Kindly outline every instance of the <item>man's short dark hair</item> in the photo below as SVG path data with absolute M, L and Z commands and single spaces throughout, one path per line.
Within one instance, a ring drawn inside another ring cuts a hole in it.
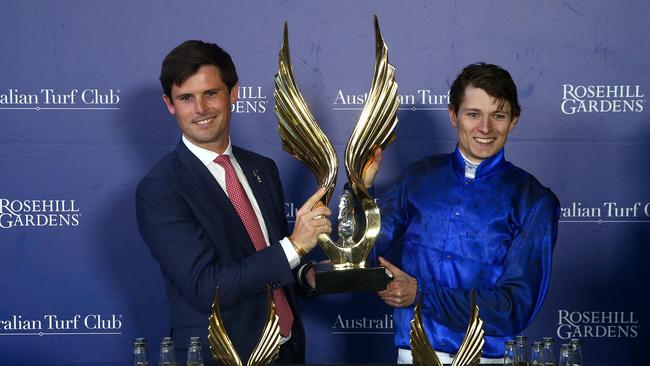
M 216 66 L 220 71 L 222 79 L 230 91 L 237 84 L 238 79 L 235 67 L 229 54 L 219 46 L 213 43 L 204 42 L 199 40 L 189 40 L 184 42 L 175 48 L 167 55 L 163 61 L 160 76 L 160 81 L 165 95 L 171 99 L 171 93 L 172 85 L 180 86 L 184 82 L 191 76 L 195 74 L 201 66 L 208 65 Z
M 511 108 L 511 117 L 519 117 L 521 110 L 518 100 L 516 86 L 510 74 L 504 69 L 497 65 L 482 63 L 477 63 L 466 66 L 457 77 L 450 88 L 449 107 L 457 113 L 463 100 L 465 90 L 468 85 L 485 90 L 487 94 L 495 98 L 499 101 L 499 109 L 503 108 L 504 102 L 508 101 Z

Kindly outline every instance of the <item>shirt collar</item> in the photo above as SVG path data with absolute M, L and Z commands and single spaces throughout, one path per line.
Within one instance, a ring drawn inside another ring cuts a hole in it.
M 504 149 L 501 149 L 497 154 L 481 162 L 476 170 L 475 177 L 474 179 L 479 179 L 493 174 L 499 171 L 505 165 Z M 458 175 L 463 178 L 465 177 L 465 161 L 457 145 L 453 154 L 454 169 Z
M 190 141 L 183 134 L 182 140 L 185 145 L 190 151 L 194 155 L 206 166 L 214 161 L 217 157 L 222 155 L 217 153 L 200 147 L 194 144 Z M 228 154 L 232 159 L 232 146 L 229 138 L 228 146 L 222 154 Z

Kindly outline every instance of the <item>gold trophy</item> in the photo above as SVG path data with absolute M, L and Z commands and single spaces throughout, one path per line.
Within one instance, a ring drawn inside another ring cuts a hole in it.
M 212 307 L 212 313 L 209 318 L 208 335 L 208 339 L 213 358 L 221 364 L 225 366 L 243 366 L 242 362 L 229 337 L 225 329 L 221 315 L 219 293 L 218 288 L 216 294 Z M 263 332 L 246 365 L 249 366 L 263 366 L 270 365 L 278 356 L 280 348 L 280 330 L 278 317 L 276 313 L 271 290 L 267 290 L 268 308 L 268 316 Z
M 316 266 L 316 292 L 321 293 L 330 293 L 356 291 L 376 291 L 385 289 L 392 275 L 383 268 L 366 268 L 366 259 L 374 244 L 380 229 L 380 213 L 377 205 L 362 181 L 362 169 L 372 158 L 377 147 L 384 149 L 395 139 L 394 130 L 398 121 L 396 114 L 399 105 L 395 77 L 395 69 L 388 61 L 386 44 L 382 38 L 378 22 L 375 15 L 376 54 L 372 86 L 360 117 L 345 149 L 345 164 L 349 188 L 341 197 L 337 243 L 323 233 L 318 238 L 318 243 L 330 260 L 332 264 Z M 328 188 L 317 204 L 328 205 L 336 183 L 338 168 L 338 159 L 333 146 L 317 124 L 299 90 L 291 67 L 288 40 L 288 28 L 285 22 L 284 39 L 279 55 L 279 70 L 275 77 L 275 113 L 279 123 L 279 130 L 284 150 L 305 163 L 315 176 L 319 186 Z
M 451 366 L 478 366 L 480 362 L 484 341 L 483 321 L 478 317 L 479 309 L 475 301 L 475 293 L 472 289 L 471 297 L 470 314 L 469 323 L 465 335 L 458 351 L 453 360 Z M 427 337 L 422 321 L 422 296 L 418 293 L 418 300 L 414 309 L 414 318 L 411 322 L 410 341 L 414 366 L 443 366 L 436 354 Z

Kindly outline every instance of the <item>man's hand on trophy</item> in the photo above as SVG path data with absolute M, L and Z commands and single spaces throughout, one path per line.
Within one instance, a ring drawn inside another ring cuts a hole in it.
M 383 301 L 388 305 L 394 307 L 404 307 L 409 306 L 415 302 L 417 291 L 417 280 L 407 274 L 387 260 L 382 257 L 379 257 L 379 262 L 381 266 L 389 270 L 393 275 L 393 280 L 390 281 L 386 289 L 378 292 L 378 294 Z
M 326 189 L 324 187 L 316 191 L 302 206 L 297 212 L 293 232 L 289 238 L 299 255 L 302 257 L 316 246 L 318 234 L 330 234 L 332 230 L 332 226 L 329 217 L 332 211 L 327 207 L 322 205 L 314 206 L 325 192 Z
M 362 173 L 362 179 L 364 184 L 366 188 L 370 188 L 372 186 L 377 173 L 379 170 L 381 164 L 382 154 L 382 149 L 379 147 L 377 147 L 374 152 L 374 154 L 366 163 L 363 168 Z

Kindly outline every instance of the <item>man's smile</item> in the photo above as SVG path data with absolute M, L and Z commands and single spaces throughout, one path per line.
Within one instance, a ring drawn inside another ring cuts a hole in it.
M 479 143 L 482 144 L 489 144 L 497 140 L 495 139 L 497 138 L 488 138 L 474 137 L 474 140 Z
M 205 125 L 213 121 L 216 117 L 217 116 L 211 116 L 209 117 L 203 118 L 199 120 L 194 121 L 193 123 L 200 125 Z

